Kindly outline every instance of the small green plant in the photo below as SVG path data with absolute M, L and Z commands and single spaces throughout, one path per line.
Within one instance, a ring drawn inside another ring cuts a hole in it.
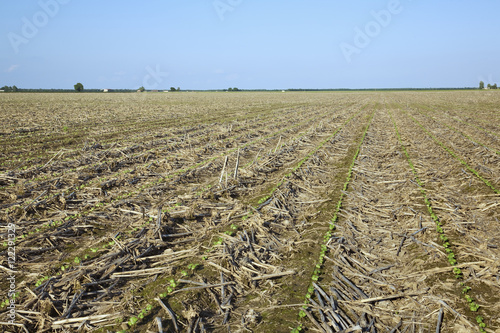
M 41 284 L 50 278 L 47 276 L 46 276 L 41 278 L 36 282 L 35 286 L 37 287 L 41 285 L 43 285 Z
M 485 332 L 487 332 L 483 329 L 486 328 L 486 324 L 484 322 L 484 318 L 482 316 L 478 316 L 477 315 L 476 320 L 479 325 L 481 333 Z
M 128 325 L 131 326 L 135 325 L 137 323 L 138 319 L 137 317 L 131 317 L 128 322 Z
M 477 312 L 479 310 L 480 306 L 474 302 L 470 302 L 469 306 L 471 311 L 473 312 Z
M 196 268 L 200 265 L 198 264 L 190 264 L 186 267 L 192 271 L 196 270 Z

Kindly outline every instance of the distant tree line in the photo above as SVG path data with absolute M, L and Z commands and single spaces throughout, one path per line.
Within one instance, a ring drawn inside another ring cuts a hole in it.
M 371 88 L 365 89 L 351 89 L 347 88 L 325 89 L 290 88 L 284 91 L 365 91 L 416 91 L 423 90 L 421 91 L 438 90 L 465 90 L 478 89 L 471 87 L 464 87 L 462 88 L 387 88 L 375 89 Z M 19 88 L 15 86 L 4 86 L 0 88 L 5 92 L 35 92 L 42 93 L 40 92 L 55 93 L 70 93 L 76 91 L 84 93 L 90 93 L 103 92 L 103 89 L 83 89 L 83 86 L 75 85 L 73 89 L 33 89 Z M 259 92 L 257 91 L 280 92 L 284 90 L 280 89 L 247 89 L 243 90 L 235 87 L 231 88 L 221 89 L 191 90 L 194 91 L 204 91 L 208 92 L 213 91 L 213 92 L 220 91 L 245 91 L 252 92 L 250 91 Z M 110 89 L 108 93 L 130 93 L 140 91 L 147 91 L 143 86 L 138 89 Z M 489 84 L 486 86 L 490 89 L 497 89 L 497 84 Z M 171 87 L 169 91 L 174 92 L 181 91 L 180 88 Z M 484 89 L 485 87 L 484 82 L 481 81 L 479 88 Z M 78 91 L 77 88 L 82 88 Z
M 5 92 L 16 92 L 20 90 L 14 85 L 15 86 L 5 86 L 1 88 L 0 89 L 1 90 L 3 90 Z
M 492 85 L 490 84 L 487 85 L 487 89 L 497 89 L 497 85 L 496 83 Z M 483 81 L 480 81 L 479 85 L 479 89 L 485 89 L 485 85 Z

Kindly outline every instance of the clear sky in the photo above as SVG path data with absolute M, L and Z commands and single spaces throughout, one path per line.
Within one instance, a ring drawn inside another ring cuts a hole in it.
M 20 88 L 71 88 L 79 81 L 87 88 L 137 88 L 143 85 L 148 89 L 167 89 L 172 86 L 184 89 L 219 89 L 233 87 L 244 89 L 328 88 L 475 87 L 481 79 L 487 83 L 500 83 L 500 1 L 496 0 L 350 0 L 192 0 L 176 1 L 166 0 L 132 1 L 21 0 L 3 1 L 0 13 L 0 85 L 15 85 Z

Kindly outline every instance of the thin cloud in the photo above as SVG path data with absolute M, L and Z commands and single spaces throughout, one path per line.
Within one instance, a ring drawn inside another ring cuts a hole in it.
M 5 72 L 9 73 L 14 71 L 21 66 L 16 64 L 15 65 L 11 65 Z

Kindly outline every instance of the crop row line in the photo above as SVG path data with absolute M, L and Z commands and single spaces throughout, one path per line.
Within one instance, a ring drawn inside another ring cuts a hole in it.
M 143 154 L 154 150 L 164 145 L 160 140 L 158 145 L 157 143 L 157 147 L 149 149 L 149 150 L 139 152 L 137 155 Z M 200 129 L 198 129 L 193 132 L 196 133 L 203 131 L 207 129 L 208 125 Z M 78 152 L 76 151 L 78 150 L 74 149 L 73 150 L 69 149 L 64 151 L 65 154 L 69 152 L 70 153 L 74 152 L 72 153 Z M 177 135 L 175 135 L 174 138 L 179 138 L 186 135 L 183 133 Z M 242 125 L 235 128 L 235 131 L 245 127 L 245 125 Z M 202 140 L 207 137 L 210 137 L 210 134 L 206 134 L 205 136 L 202 136 L 200 140 Z M 65 159 L 61 161 L 71 161 L 74 159 L 68 158 Z M 272 115 L 268 115 L 267 117 L 264 117 L 264 119 L 267 119 L 272 117 Z M 134 141 L 132 141 L 131 144 L 138 144 Z M 250 116 L 243 119 L 243 120 L 251 118 Z M 229 120 L 223 123 L 225 123 L 229 124 Z M 141 139 L 141 142 L 146 141 L 143 139 Z M 114 138 L 113 140 L 109 140 L 114 142 L 115 140 Z M 90 167 L 87 165 L 83 167 Z M 38 168 L 38 165 L 34 167 Z M 252 118 L 253 119 L 257 118 L 259 117 L 254 117 L 256 118 Z M 102 141 L 99 143 L 102 144 Z M 119 133 L 122 134 L 123 136 L 123 133 Z
M 257 139 L 250 142 L 238 148 L 234 148 L 221 154 L 191 166 L 186 169 L 178 170 L 172 174 L 151 183 L 149 187 L 153 186 L 182 173 L 196 168 L 229 154 L 233 153 L 239 149 L 244 148 L 252 144 L 256 143 L 292 129 L 298 127 L 323 115 L 323 113 L 312 120 L 308 119 L 300 123 L 288 127 L 279 131 Z M 130 197 L 135 194 L 138 194 L 146 188 L 144 185 L 138 190 L 127 194 L 118 198 L 114 198 L 106 204 L 102 203 L 103 204 L 98 203 L 87 211 L 68 216 L 63 220 L 68 222 L 72 219 L 85 216 L 91 213 L 99 208 L 104 209 L 118 200 L 120 200 L 126 197 Z M 52 223 L 42 225 L 40 229 L 38 228 L 30 234 L 24 234 L 17 238 L 24 239 L 43 231 L 48 228 L 56 227 L 63 224 L 63 221 L 56 221 Z M 172 209 L 176 207 L 171 207 Z M 167 212 L 168 210 L 163 211 Z
M 259 203 L 262 204 L 268 200 L 279 187 L 279 186 L 283 184 L 284 180 L 289 177 L 295 172 L 308 160 L 329 141 L 332 140 L 335 135 L 364 110 L 367 105 L 366 105 L 361 108 L 361 110 L 351 117 L 345 122 L 332 134 L 326 139 L 322 141 L 295 165 L 289 173 L 285 174 L 281 180 L 277 184 L 270 192 L 269 194 L 263 197 L 259 201 Z M 223 239 L 219 238 L 214 244 L 213 246 L 208 248 L 205 252 L 210 253 L 215 246 L 223 245 Z M 253 207 L 242 219 L 246 219 L 253 214 L 253 211 L 259 209 L 259 207 Z M 137 317 L 130 317 L 129 322 L 129 326 L 134 326 L 130 325 L 131 321 L 134 325 L 137 322 L 135 319 Z M 161 298 L 167 295 L 166 293 L 162 293 L 158 296 Z
M 142 155 L 150 153 L 154 151 L 162 151 L 161 147 L 156 147 L 148 150 L 137 153 L 135 157 L 133 154 L 132 156 L 128 156 L 121 161 L 116 162 L 118 165 L 124 161 L 126 162 L 138 157 Z M 200 151 L 216 144 L 216 141 L 202 147 L 196 149 L 195 151 Z M 81 168 L 73 169 L 68 170 L 70 171 L 79 171 L 83 169 L 92 167 L 92 165 L 87 165 Z M 121 170 L 112 175 L 108 175 L 107 177 L 115 177 L 123 173 Z M 245 127 L 245 125 L 241 125 L 234 130 L 237 131 Z M 237 134 L 224 139 L 225 142 L 236 136 Z M 170 159 L 176 158 L 181 154 L 177 154 L 174 156 L 169 156 Z M 70 188 L 63 193 L 68 193 L 74 189 Z M 92 184 L 96 181 L 91 181 L 87 186 Z M 98 177 L 99 181 L 103 181 L 100 179 L 103 177 Z M 259 130 L 255 130 L 251 133 L 257 132 Z M 176 147 L 177 149 L 181 149 L 183 147 Z M 61 176 L 61 174 L 58 174 L 57 177 Z M 130 172 L 131 170 L 128 171 L 124 173 Z M 271 125 L 265 128 L 273 126 Z M 210 135 L 206 135 L 207 138 Z M 98 165 L 96 162 L 94 165 Z M 240 137 L 244 135 L 243 133 Z M 77 186 L 81 186 L 81 184 Z M 178 136 L 181 137 L 182 135 Z
M 458 129 L 452 126 L 440 121 L 434 117 L 427 114 L 427 113 L 417 110 L 415 110 L 419 113 L 433 120 L 437 123 L 444 126 L 457 133 L 467 138 L 468 139 L 473 143 L 481 146 L 485 148 L 486 150 L 494 152 L 499 155 L 500 155 L 500 151 L 495 150 L 488 147 L 484 144 L 474 139 L 465 133 L 464 133 Z
M 154 124 L 155 128 L 165 125 L 170 125 L 169 128 L 176 129 L 183 125 L 189 125 L 194 120 L 190 118 L 186 120 L 179 124 L 177 119 L 169 119 L 160 123 L 151 121 Z M 138 129 L 134 128 L 130 129 L 130 123 L 123 123 L 123 126 L 118 126 L 117 130 L 111 133 L 106 133 L 107 136 L 113 135 L 118 133 L 124 137 L 128 133 L 136 133 Z M 221 120 L 225 123 L 236 120 L 239 118 L 236 112 L 233 112 L 226 117 L 222 115 L 218 117 L 213 117 L 206 120 L 207 121 L 216 121 Z M 242 115 L 241 120 L 252 118 L 254 114 L 258 114 L 262 111 L 260 110 Z M 48 142 L 54 142 L 54 138 L 46 138 L 45 141 L 33 145 L 40 145 L 45 144 Z M 66 139 L 68 135 L 63 134 L 59 136 L 61 140 Z M 123 131 L 118 130 L 123 127 L 127 127 L 127 130 Z M 281 107 L 268 111 L 280 110 L 284 109 Z M 115 141 L 114 139 L 112 138 L 103 142 Z M 141 128 L 143 133 L 145 129 L 142 123 Z M 195 119 L 195 120 L 199 122 L 199 119 Z M 208 127 L 210 124 L 205 125 Z M 74 135 L 71 137 L 74 138 Z
M 316 152 L 328 141 L 332 139 L 335 134 L 339 131 L 357 115 L 362 111 L 353 116 L 331 135 L 328 139 L 324 140 L 314 149 L 303 158 L 299 162 L 293 169 L 295 171 L 307 160 Z M 143 316 L 132 316 L 128 322 L 131 327 L 136 324 Z M 163 292 L 159 293 L 158 298 L 164 298 L 174 290 L 171 284 L 171 287 L 167 290 Z M 303 133 L 298 135 L 292 142 L 293 142 L 307 134 Z M 214 246 L 221 245 L 222 240 L 219 240 L 214 243 Z M 147 222 L 145 224 L 151 223 L 153 218 L 149 218 L 151 219 Z M 208 186 L 201 191 L 203 192 L 209 188 Z M 174 206 L 167 209 L 168 211 L 176 207 Z M 141 313 L 147 310 L 147 307 L 141 311 Z M 282 143 L 281 147 L 285 145 L 287 143 Z M 211 252 L 211 249 L 207 250 Z M 286 175 L 289 176 L 291 173 Z M 96 258 L 92 258 L 93 260 Z M 196 193 L 199 194 L 201 193 Z
M 289 173 L 285 174 L 281 180 L 272 189 L 269 194 L 263 197 L 259 200 L 259 204 L 266 202 L 283 183 L 286 178 L 288 178 L 301 167 L 303 163 L 304 163 L 313 155 L 320 149 L 329 141 L 342 129 L 353 119 L 361 113 L 365 109 L 367 105 L 365 105 L 361 110 L 352 116 L 343 124 L 331 135 L 305 157 L 294 167 L 293 167 Z
M 67 194 L 73 191 L 77 191 L 81 190 L 85 187 L 87 187 L 98 182 L 103 182 L 102 177 L 97 177 L 85 184 L 80 184 L 76 187 L 71 187 L 65 190 L 61 193 L 57 193 L 41 198 L 41 200 L 49 200 L 60 195 Z M 135 168 L 133 169 L 125 170 L 121 170 L 110 175 L 105 176 L 108 178 L 112 178 L 120 175 L 125 174 L 132 172 Z M 169 156 L 170 159 L 175 159 L 182 154 L 178 153 L 173 156 Z M 196 148 L 198 149 L 195 151 L 200 151 L 207 148 L 207 146 Z M 234 136 L 224 139 L 224 141 L 227 141 L 234 137 Z M 261 129 L 256 129 L 250 133 L 255 133 Z M 298 124 L 299 126 L 307 122 L 307 120 Z M 217 143 L 214 142 L 208 145 L 208 146 L 212 146 Z M 246 134 L 241 134 L 238 138 L 245 135 Z M 323 116 L 322 114 L 317 117 Z M 267 127 L 271 127 L 271 125 Z
M 303 308 L 299 313 L 299 318 L 303 319 L 306 315 L 305 311 L 309 306 L 309 300 L 312 296 L 315 289 L 314 285 L 319 279 L 324 263 L 324 259 L 328 251 L 327 245 L 332 237 L 332 233 L 335 229 L 338 218 L 347 189 L 352 178 L 352 174 L 356 161 L 369 128 L 372 122 L 375 112 L 375 110 L 371 115 L 367 125 L 358 144 L 347 173 L 346 180 L 344 184 L 332 218 L 329 223 L 329 229 L 324 236 L 319 258 L 312 274 L 311 281 L 308 288 L 304 303 Z M 296 328 L 292 329 L 291 333 L 297 333 L 303 330 L 303 325 L 301 322 Z
M 500 190 L 496 189 L 491 183 L 490 181 L 481 176 L 477 170 L 468 165 L 468 163 L 461 158 L 452 150 L 445 145 L 432 133 L 428 130 L 417 120 L 412 116 L 405 111 L 403 109 L 402 112 L 406 113 L 413 121 L 421 127 L 423 131 L 429 135 L 433 140 L 435 142 L 451 155 L 463 165 L 472 173 L 476 176 L 495 192 L 495 193 L 500 194 Z
M 200 191 L 196 192 L 195 196 L 198 197 L 202 195 L 205 192 L 214 186 L 215 186 L 215 184 L 211 184 L 201 189 Z M 176 208 L 177 206 L 178 205 L 175 205 L 171 206 L 162 210 L 162 213 L 167 213 Z M 300 134 L 294 138 L 291 142 L 292 143 L 298 140 L 304 136 L 307 135 L 307 132 Z M 277 148 L 281 148 L 287 144 L 286 142 L 282 142 Z M 321 116 L 319 116 L 312 120 L 313 121 Z M 150 223 L 152 220 L 152 218 L 150 218 Z M 148 215 L 149 217 L 149 214 L 145 214 Z
M 480 126 L 473 124 L 474 123 L 464 121 L 459 118 L 451 116 L 449 117 L 455 120 L 464 124 L 469 125 L 483 132 L 487 133 L 496 137 L 500 137 L 499 135 L 488 130 Z
M 419 177 L 416 169 L 405 146 L 404 146 L 398 129 L 391 112 L 389 110 L 388 112 L 395 129 L 398 140 L 407 160 L 425 203 L 429 214 L 436 225 L 436 229 L 445 251 L 447 254 L 448 261 L 451 266 L 453 266 L 453 272 L 456 279 L 462 279 L 463 275 L 461 269 L 457 267 L 457 263 L 456 256 L 453 250 L 451 241 L 448 237 L 443 229 L 443 224 L 433 210 L 432 205 L 422 182 Z M 474 301 L 468 294 L 471 289 L 465 282 L 461 282 L 461 286 L 463 287 L 462 293 L 467 301 L 471 311 L 476 312 L 479 310 L 479 306 Z M 485 332 L 484 329 L 486 326 L 484 323 L 484 318 L 481 316 L 477 316 L 476 320 L 479 325 L 481 332 Z

